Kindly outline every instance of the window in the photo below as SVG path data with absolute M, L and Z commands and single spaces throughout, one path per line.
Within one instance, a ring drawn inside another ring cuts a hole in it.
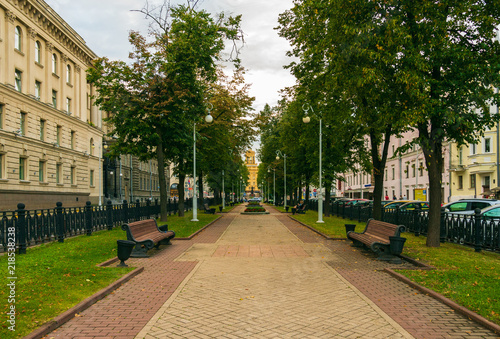
M 422 162 L 419 162 L 419 176 L 423 176 L 423 168 L 424 170 L 423 164 Z
M 14 40 L 15 45 L 15 49 L 19 51 L 22 51 L 22 31 L 20 27 L 21 26 L 16 26 L 15 29 L 15 42 Z
M 27 113 L 21 112 L 20 115 L 20 130 L 21 134 L 25 136 L 26 134 L 26 129 L 27 117 Z
M 475 155 L 476 153 L 476 144 L 471 144 L 469 145 L 470 151 L 470 155 Z
M 415 162 L 414 164 L 413 162 L 412 167 L 412 178 L 415 178 L 416 174 Z
M 20 157 L 19 160 L 19 180 L 25 180 L 26 176 L 26 158 Z
M 45 172 L 46 162 L 41 160 L 39 160 L 39 182 L 45 182 Z
M 463 149 L 464 148 L 460 147 L 458 156 L 459 158 L 459 165 L 463 165 Z
M 407 163 L 405 171 L 406 175 L 406 178 L 409 178 L 409 166 Z
M 71 70 L 71 66 L 69 65 L 67 65 L 66 70 L 66 82 L 69 84 L 71 84 L 71 74 L 72 74 Z
M 58 125 L 56 129 L 56 141 L 58 145 L 61 145 L 62 130 L 62 126 Z
M 395 180 L 395 169 L 393 166 L 391 170 L 392 170 L 392 180 Z
M 62 182 L 62 164 L 58 163 L 56 165 L 56 182 L 57 184 L 61 184 Z
M 53 107 L 57 109 L 57 91 L 53 90 L 52 91 L 52 101 Z
M 484 144 L 483 142 L 484 148 L 484 153 L 490 153 L 491 151 L 491 138 L 484 138 Z
M 463 176 L 461 175 L 459 176 L 458 177 L 458 189 L 463 189 Z
M 56 54 L 52 54 L 52 70 L 53 74 L 57 74 L 57 67 L 58 63 L 57 62 L 57 58 Z
M 90 170 L 90 186 L 94 186 L 94 170 Z
M 386 168 L 385 173 L 385 181 L 389 180 L 388 179 L 388 172 Z
M 451 212 L 467 211 L 467 202 L 458 202 L 453 204 L 452 204 L 448 206 L 448 210 Z
M 0 129 L 3 129 L 3 113 L 4 105 L 1 105 L 0 103 Z
M 66 112 L 69 114 L 71 114 L 71 100 L 70 98 L 66 98 Z
M 45 120 L 41 119 L 40 120 L 40 140 L 43 141 L 45 140 Z
M 476 180 L 476 176 L 475 174 L 471 174 L 470 177 L 470 188 L 475 188 L 476 184 L 475 182 Z
M 75 143 L 75 131 L 71 131 L 70 138 L 70 145 L 71 149 L 74 149 Z
M 16 69 L 15 72 L 15 89 L 20 92 L 22 92 L 22 73 L 21 71 Z
M 42 52 L 41 49 L 41 45 L 40 41 L 37 40 L 35 43 L 35 62 L 41 64 L 41 56 Z
M 35 98 L 38 100 L 40 100 L 41 96 L 41 82 L 39 81 L 35 81 Z
M 94 155 L 94 150 L 95 146 L 94 145 L 94 141 L 92 137 L 90 140 L 89 148 L 90 150 L 90 155 Z
M 75 185 L 76 171 L 76 167 L 72 166 L 71 168 L 70 177 L 70 181 L 71 185 Z

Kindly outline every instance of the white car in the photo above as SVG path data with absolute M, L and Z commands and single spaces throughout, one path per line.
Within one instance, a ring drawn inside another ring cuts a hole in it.
M 464 199 L 446 204 L 442 206 L 444 208 L 444 212 L 450 214 L 461 214 L 470 215 L 474 214 L 476 208 L 482 209 L 500 204 L 500 200 L 490 199 Z

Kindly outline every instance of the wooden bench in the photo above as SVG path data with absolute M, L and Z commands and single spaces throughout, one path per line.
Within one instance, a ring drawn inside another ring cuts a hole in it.
M 401 225 L 396 225 L 380 221 L 373 219 L 369 219 L 366 225 L 365 229 L 362 233 L 358 233 L 350 231 L 347 233 L 347 237 L 353 241 L 353 246 L 360 247 L 367 246 L 378 255 L 378 259 L 381 260 L 390 261 L 396 263 L 400 263 L 401 259 L 390 251 L 390 237 L 394 236 L 399 238 L 401 233 L 405 231 L 405 226 Z
M 175 237 L 175 233 L 167 229 L 166 225 L 162 225 L 159 229 L 155 219 L 148 219 L 146 220 L 142 220 L 122 225 L 122 230 L 126 231 L 127 235 L 127 240 L 135 242 L 136 246 L 132 252 L 131 257 L 149 257 L 146 252 L 153 247 L 158 248 L 160 244 L 169 245 L 171 239 Z
M 301 207 L 302 208 L 297 209 L 296 212 L 296 213 L 301 214 L 305 214 L 307 210 L 308 209 L 307 204 L 304 203 Z
M 208 204 L 206 202 L 204 205 L 204 213 L 211 214 L 215 214 L 216 210 L 215 208 L 209 208 Z

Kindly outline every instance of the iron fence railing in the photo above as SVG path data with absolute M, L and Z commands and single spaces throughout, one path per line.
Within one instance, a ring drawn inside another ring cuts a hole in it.
M 451 242 L 474 247 L 478 251 L 485 249 L 496 251 L 500 251 L 500 219 L 495 219 L 485 218 L 480 215 L 480 211 L 476 210 L 474 214 L 470 215 L 460 215 L 441 212 L 440 235 L 441 242 Z M 402 211 L 398 208 L 392 209 L 382 209 L 382 221 L 388 222 L 394 224 L 406 226 L 406 231 L 419 235 L 427 235 L 428 225 L 428 212 L 419 209 Z M 370 206 L 350 206 L 340 203 L 332 203 L 330 206 L 330 214 L 340 217 L 365 223 L 368 219 L 373 217 L 373 208 Z M 308 209 L 318 211 L 318 206 L 317 201 L 308 201 Z
M 125 201 L 121 204 L 111 204 L 110 200 L 106 205 L 100 206 L 92 205 L 88 201 L 84 207 L 63 207 L 61 203 L 57 203 L 55 208 L 47 209 L 27 210 L 23 203 L 18 204 L 18 210 L 0 212 L 0 253 L 7 251 L 8 244 L 14 242 L 19 254 L 25 254 L 27 247 L 54 241 L 64 242 L 64 238 L 85 234 L 90 235 L 96 231 L 106 229 L 110 230 L 114 227 L 128 222 L 159 217 L 161 209 L 158 200 L 142 202 L 138 200 L 132 204 Z M 178 200 L 170 199 L 167 204 L 167 210 L 169 215 L 178 213 L 179 205 Z M 192 209 L 192 199 L 186 199 L 183 207 L 187 211 Z

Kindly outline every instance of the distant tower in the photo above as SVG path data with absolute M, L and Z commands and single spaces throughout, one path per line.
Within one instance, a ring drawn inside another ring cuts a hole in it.
M 245 159 L 245 163 L 247 167 L 249 172 L 249 176 L 248 185 L 245 189 L 246 194 L 247 192 L 247 197 L 250 195 L 259 196 L 260 194 L 260 190 L 258 189 L 257 180 L 258 166 L 255 159 L 255 152 L 251 149 L 246 152 Z

